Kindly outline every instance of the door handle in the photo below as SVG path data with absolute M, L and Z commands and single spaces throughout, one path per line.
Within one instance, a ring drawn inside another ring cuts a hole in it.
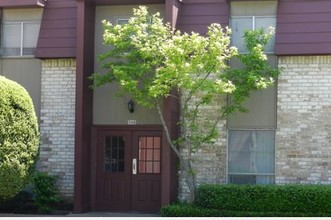
M 137 160 L 135 157 L 132 161 L 132 174 L 135 175 L 137 174 Z

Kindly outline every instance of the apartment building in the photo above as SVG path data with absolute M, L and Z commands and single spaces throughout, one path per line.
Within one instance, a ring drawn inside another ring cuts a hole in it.
M 266 49 L 269 61 L 273 66 L 281 68 L 282 72 L 274 87 L 253 93 L 245 104 L 250 113 L 239 113 L 219 123 L 220 136 L 214 145 L 201 151 L 194 157 L 198 183 L 273 184 L 299 183 L 304 184 L 331 184 L 331 1 L 325 0 L 123 0 L 1 0 L 0 4 L 1 30 L 0 74 L 19 82 L 30 92 L 39 118 L 41 138 L 40 155 L 37 169 L 59 175 L 62 195 L 74 203 L 75 212 L 93 211 L 154 211 L 177 199 L 186 200 L 188 188 L 176 166 L 176 158 L 165 139 L 161 123 L 155 110 L 136 106 L 133 114 L 127 109 L 129 97 L 118 97 L 114 95 L 117 89 L 115 85 L 104 86 L 94 90 L 90 89 L 91 81 L 87 77 L 101 69 L 96 57 L 109 49 L 102 42 L 102 20 L 106 19 L 114 23 L 124 22 L 132 16 L 132 8 L 146 4 L 151 12 L 157 12 L 176 29 L 186 32 L 206 33 L 209 24 L 218 23 L 232 28 L 232 44 L 238 47 L 240 53 L 245 53 L 242 35 L 245 30 L 274 27 L 276 34 Z M 164 116 L 173 136 L 177 136 L 178 102 L 168 98 L 164 103 Z M 219 105 L 226 105 L 226 98 Z M 140 152 L 154 157 L 142 156 Z

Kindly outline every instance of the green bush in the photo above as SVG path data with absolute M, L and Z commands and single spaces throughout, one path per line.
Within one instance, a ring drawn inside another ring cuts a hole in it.
M 19 193 L 11 199 L 4 201 L 0 203 L 0 212 L 15 213 L 30 213 L 35 211 L 35 208 L 33 204 L 33 194 L 27 189 L 25 189 Z
M 61 202 L 61 198 L 56 184 L 57 178 L 56 176 L 48 174 L 49 173 L 40 172 L 36 172 L 34 176 L 33 183 L 34 181 L 34 188 L 33 190 L 35 194 L 35 203 L 40 213 L 49 213 L 54 210 L 54 208 L 57 204 Z
M 308 213 L 324 213 L 331 214 L 331 186 L 323 185 L 203 185 L 198 188 L 195 203 L 200 207 L 211 209 L 226 210 L 257 212 L 285 212 Z
M 17 83 L 0 76 L 0 200 L 6 200 L 12 198 L 22 190 L 26 183 L 32 171 L 37 156 L 39 143 L 39 135 L 37 119 L 32 101 L 27 91 Z
M 216 217 L 221 216 L 222 212 L 220 210 L 210 209 L 205 209 L 191 204 L 185 203 L 176 203 L 178 204 L 174 204 L 161 208 L 160 214 L 164 217 L 187 217 L 191 216 L 198 217 Z
M 219 217 L 313 217 L 317 216 L 324 217 L 331 217 L 331 186 L 327 185 L 201 185 L 197 190 L 195 202 L 193 204 L 181 203 L 170 205 L 161 209 L 161 215 L 171 217 L 212 217 L 210 216 Z
M 196 205 L 183 203 L 182 204 L 178 203 L 179 204 L 174 204 L 161 208 L 161 216 L 164 217 L 317 217 L 315 216 L 324 217 L 329 217 L 328 213 L 308 213 L 286 212 L 257 212 L 241 211 L 225 210 L 209 209 L 200 207 Z

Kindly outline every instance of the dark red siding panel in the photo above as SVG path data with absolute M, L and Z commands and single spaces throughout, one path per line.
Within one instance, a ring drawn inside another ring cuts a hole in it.
M 164 4 L 165 2 L 165 0 L 93 0 L 93 2 L 97 5 L 135 5 L 152 4 Z
M 204 34 L 208 31 L 208 26 L 212 23 L 220 23 L 224 27 L 229 26 L 229 5 L 227 1 L 217 0 L 212 0 L 208 1 L 209 3 L 204 2 L 196 0 L 194 1 L 186 1 L 182 6 L 180 13 L 180 17 L 178 23 L 178 27 L 181 31 L 190 33 L 192 31 L 197 33 Z
M 312 55 L 316 54 L 323 55 L 331 54 L 331 0 L 279 0 L 278 7 L 276 38 L 276 49 L 275 51 L 277 55 Z
M 71 48 L 73 44 L 74 46 L 76 43 L 76 39 L 71 37 L 56 37 L 58 38 L 53 37 L 51 38 L 40 38 L 38 43 L 39 47 L 48 48 Z
M 62 58 L 74 58 L 76 55 L 75 49 L 66 47 L 46 47 L 48 48 L 38 49 L 36 57 L 41 59 L 45 59 Z
M 331 45 L 330 41 L 329 43 L 314 43 L 316 44 L 311 43 L 307 44 L 308 43 L 300 43 L 284 44 L 278 45 L 278 50 L 281 51 L 285 51 L 289 53 L 283 53 L 278 55 L 327 55 L 331 54 L 330 50 L 331 46 Z
M 166 0 L 165 5 L 165 20 L 170 23 L 173 29 L 177 29 L 178 28 L 178 24 L 179 14 L 181 10 L 182 4 L 182 3 L 177 0 Z
M 77 14 L 76 0 L 48 0 L 48 3 L 44 10 L 43 15 L 39 37 L 37 45 L 36 57 L 41 59 L 46 58 L 72 58 L 76 57 L 76 36 Z
M 43 0 L 1 0 L 0 3 L 0 7 L 13 8 L 31 7 L 43 7 L 45 5 L 45 1 Z

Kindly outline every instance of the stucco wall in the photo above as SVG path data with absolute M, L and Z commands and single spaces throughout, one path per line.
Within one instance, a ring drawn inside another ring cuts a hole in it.
M 59 176 L 60 178 L 59 183 L 61 192 L 63 196 L 70 200 L 73 200 L 74 184 L 74 146 L 75 124 L 75 94 L 76 64 L 74 59 L 53 59 L 51 60 L 43 60 L 42 63 L 41 90 L 41 107 L 40 130 L 41 140 L 40 153 L 40 157 L 38 165 L 39 170 L 51 173 Z
M 40 114 L 40 92 L 41 88 L 40 84 L 41 80 L 41 61 L 37 59 L 30 57 L 32 58 L 4 58 L 0 59 L 0 75 L 2 75 L 21 84 L 29 93 L 33 101 L 35 110 L 39 120 Z
M 136 120 L 136 124 L 161 124 L 157 111 L 154 109 L 146 108 L 139 105 L 135 105 L 135 110 L 133 114 L 128 111 L 127 104 L 131 96 L 119 97 L 115 94 L 118 92 L 118 86 L 114 84 L 110 85 L 105 85 L 95 89 L 93 92 L 93 124 L 110 125 L 119 124 L 124 125 L 128 124 L 128 120 Z M 94 72 L 103 73 L 104 71 L 101 67 L 103 63 L 98 61 L 97 57 L 111 49 L 109 45 L 103 45 L 103 27 L 101 21 L 104 20 L 110 21 L 111 23 L 116 24 L 118 19 L 129 19 L 133 13 L 133 8 L 137 8 L 139 6 L 96 6 L 95 31 L 95 65 Z M 155 4 L 157 5 L 147 5 L 151 13 L 161 12 L 159 16 L 164 17 L 164 5 Z
M 288 183 L 317 184 L 331 184 L 331 56 L 303 56 L 291 57 L 279 57 L 279 67 L 284 68 L 278 82 L 278 117 L 276 141 L 276 184 Z

